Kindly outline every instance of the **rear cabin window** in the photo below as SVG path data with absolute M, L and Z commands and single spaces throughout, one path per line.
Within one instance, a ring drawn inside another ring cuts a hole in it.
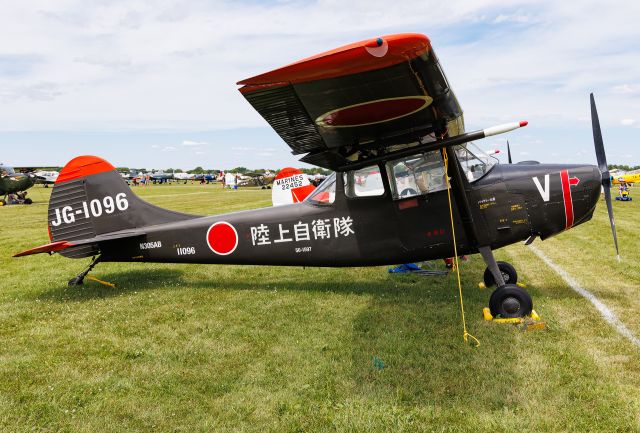
M 437 150 L 407 157 L 399 160 L 392 161 L 387 164 L 387 169 L 391 186 L 393 198 L 398 199 L 427 194 L 447 189 L 444 166 L 441 152 Z
M 380 196 L 384 194 L 385 192 L 380 169 L 377 165 L 374 165 L 357 170 L 349 171 L 344 173 L 345 194 L 349 197 L 359 197 Z

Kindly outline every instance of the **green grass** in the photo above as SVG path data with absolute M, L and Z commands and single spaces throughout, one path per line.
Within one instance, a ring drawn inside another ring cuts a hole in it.
M 512 262 L 534 298 L 535 307 L 549 326 L 544 331 L 523 332 L 513 326 L 484 322 L 480 316 L 491 292 L 476 288 L 485 266 L 477 255 L 461 267 L 469 330 L 483 343 L 478 349 L 463 342 L 455 278 L 388 274 L 385 267 L 341 269 L 252 267 L 207 265 L 100 264 L 92 275 L 117 284 L 113 289 L 88 280 L 84 287 L 67 287 L 65 282 L 88 262 L 43 255 L 12 259 L 12 253 L 47 242 L 45 205 L 49 190 L 37 187 L 30 192 L 37 204 L 1 208 L 0 257 L 3 273 L 0 294 L 0 427 L 1 431 L 369 431 L 640 431 L 640 351 L 604 322 L 587 301 L 577 295 L 522 244 L 498 251 L 498 258 Z M 638 203 L 614 203 L 624 263 L 614 261 L 605 207 L 599 204 L 594 221 L 536 245 L 615 311 L 630 329 L 640 335 L 639 294 Z M 185 212 L 211 214 L 270 205 L 270 192 L 251 188 L 225 192 L 218 186 L 161 186 L 133 189 L 154 204 Z M 375 367 L 374 356 L 384 362 L 384 368 Z

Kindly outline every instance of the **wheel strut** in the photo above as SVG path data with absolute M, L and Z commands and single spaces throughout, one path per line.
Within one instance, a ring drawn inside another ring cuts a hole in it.
M 80 273 L 75 277 L 69 280 L 68 282 L 68 286 L 73 286 L 82 285 L 85 277 L 100 261 L 101 257 L 101 255 L 97 255 L 99 256 L 94 256 L 90 264 L 87 269 Z
M 502 274 L 495 259 L 491 249 L 488 245 L 484 247 L 478 247 L 479 251 L 483 258 L 488 268 L 493 276 L 496 283 L 497 287 L 503 287 L 505 284 Z

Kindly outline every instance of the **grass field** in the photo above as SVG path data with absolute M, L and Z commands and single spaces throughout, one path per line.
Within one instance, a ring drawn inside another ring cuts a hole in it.
M 0 286 L 0 431 L 171 431 L 188 432 L 211 431 L 462 431 L 640 431 L 640 351 L 601 318 L 588 301 L 576 294 L 528 248 L 517 244 L 499 251 L 498 258 L 514 263 L 534 299 L 535 308 L 547 323 L 546 330 L 523 332 L 511 325 L 498 325 L 481 320 L 490 292 L 476 288 L 485 266 L 477 255 L 461 267 L 469 330 L 483 343 L 477 349 L 463 342 L 455 278 L 388 274 L 385 267 L 344 269 L 243 267 L 210 265 L 100 264 L 92 275 L 117 284 L 117 289 L 87 281 L 84 287 L 66 287 L 66 282 L 89 262 L 42 255 L 13 259 L 11 254 L 47 242 L 46 221 L 48 190 L 37 186 L 29 192 L 36 204 L 1 208 L 0 256 L 3 274 Z M 600 203 L 593 221 L 545 242 L 534 244 L 613 310 L 636 335 L 640 335 L 639 204 L 615 202 L 623 264 L 615 262 L 605 206 Z M 219 186 L 163 185 L 133 189 L 151 203 L 185 212 L 212 214 L 270 205 L 270 191 L 251 189 L 224 192 Z

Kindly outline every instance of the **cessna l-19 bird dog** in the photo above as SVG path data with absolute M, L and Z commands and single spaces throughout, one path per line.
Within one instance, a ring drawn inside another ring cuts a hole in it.
M 50 252 L 73 258 L 94 257 L 90 267 L 69 282 L 77 285 L 98 261 L 201 263 L 345 267 L 406 263 L 454 256 L 454 239 L 458 255 L 480 253 L 487 264 L 487 278 L 498 285 L 489 302 L 492 314 L 507 317 L 525 316 L 532 310 L 532 300 L 525 290 L 516 285 L 517 274 L 511 265 L 494 261 L 492 250 L 521 241 L 547 238 L 591 219 L 603 185 L 610 206 L 609 178 L 593 100 L 594 135 L 599 168 L 591 165 L 526 163 L 501 165 L 479 156 L 470 142 L 527 125 L 523 121 L 465 133 L 462 110 L 425 35 L 401 34 L 376 38 L 341 47 L 240 82 L 241 93 L 303 161 L 336 171 L 302 202 L 284 206 L 203 217 L 173 212 L 148 204 L 132 193 L 110 163 L 92 155 L 75 158 L 61 170 L 50 200 L 48 221 L 51 243 L 16 255 Z

